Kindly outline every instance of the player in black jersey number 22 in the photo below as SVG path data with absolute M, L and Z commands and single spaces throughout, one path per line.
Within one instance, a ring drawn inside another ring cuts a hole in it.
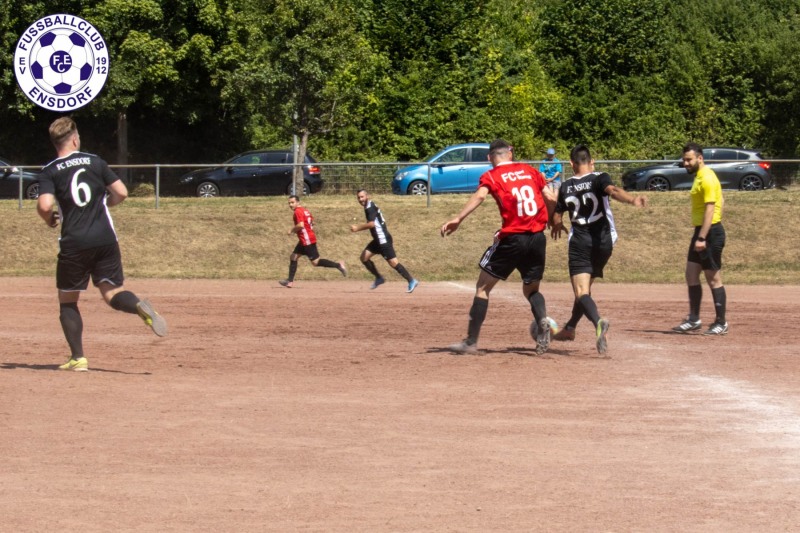
M 568 211 L 571 224 L 569 235 L 568 258 L 569 272 L 575 297 L 571 317 L 562 330 L 553 336 L 553 340 L 574 340 L 576 324 L 584 314 L 592 321 L 596 331 L 596 349 L 603 355 L 607 349 L 607 335 L 610 324 L 608 320 L 600 317 L 596 304 L 591 295 L 591 288 L 595 278 L 603 278 L 603 270 L 612 253 L 613 247 L 618 237 L 610 204 L 610 198 L 639 207 L 646 207 L 647 199 L 643 196 L 633 196 L 613 184 L 608 173 L 594 172 L 594 164 L 587 146 L 579 144 L 571 151 L 570 160 L 574 175 L 562 183 L 553 217 L 551 236 L 556 240 L 564 229 L 562 217 L 563 212 Z

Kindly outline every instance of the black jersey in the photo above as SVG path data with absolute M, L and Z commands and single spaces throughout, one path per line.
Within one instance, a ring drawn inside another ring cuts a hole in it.
M 618 239 L 610 204 L 610 198 L 605 191 L 608 186 L 613 184 L 611 177 L 606 173 L 592 172 L 582 176 L 573 176 L 563 182 L 560 189 L 556 206 L 556 212 L 561 213 L 568 211 L 571 224 L 570 237 L 575 232 L 586 232 L 594 235 L 609 232 L 613 244 Z
M 384 244 L 392 242 L 392 237 L 388 230 L 385 220 L 379 208 L 370 200 L 368 200 L 365 209 L 366 218 L 368 222 L 374 222 L 374 227 L 369 229 L 374 240 L 381 244 Z
M 95 155 L 77 151 L 57 159 L 47 165 L 39 176 L 40 194 L 53 194 L 58 202 L 62 228 L 60 240 L 60 249 L 76 251 L 112 244 L 118 241 L 106 202 L 107 191 L 106 187 L 119 179 L 104 160 Z

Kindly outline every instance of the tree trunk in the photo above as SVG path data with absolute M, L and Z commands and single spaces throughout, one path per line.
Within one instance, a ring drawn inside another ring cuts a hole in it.
M 307 130 L 302 132 L 298 149 L 297 157 L 296 161 L 302 164 L 294 167 L 294 186 L 295 194 L 299 197 L 303 195 L 304 189 L 304 176 L 303 169 L 305 165 L 305 159 L 309 137 L 309 133 Z
M 121 111 L 118 113 L 117 124 L 117 134 L 118 140 L 117 147 L 118 151 L 117 158 L 117 164 L 124 166 L 128 164 L 128 124 L 126 111 Z M 126 186 L 130 186 L 128 167 L 118 169 L 117 175 L 122 179 Z

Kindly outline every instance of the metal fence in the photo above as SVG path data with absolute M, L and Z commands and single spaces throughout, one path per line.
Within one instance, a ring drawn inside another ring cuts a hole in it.
M 352 194 L 363 188 L 375 194 L 392 194 L 392 181 L 399 170 L 414 165 L 427 166 L 429 178 L 433 170 L 443 164 L 430 164 L 422 162 L 318 162 L 313 165 L 319 167 L 325 184 L 319 194 L 323 195 Z M 179 178 L 190 171 L 204 168 L 225 167 L 286 167 L 286 164 L 273 164 L 227 165 L 223 164 L 156 164 L 119 166 L 110 165 L 126 182 L 133 196 L 154 196 L 155 209 L 159 207 L 160 199 L 164 197 L 191 196 L 192 192 L 181 187 Z M 800 159 L 764 160 L 769 162 L 776 187 L 786 187 L 800 182 Z M 621 176 L 628 169 L 649 165 L 669 163 L 669 160 L 600 160 L 595 162 L 595 169 L 609 173 L 617 184 L 621 186 Z M 23 207 L 23 202 L 27 197 L 26 182 L 20 178 L 24 170 L 37 172 L 41 167 L 22 166 L 0 169 L 3 180 L 17 180 L 19 208 Z M 561 161 L 564 179 L 572 175 L 571 167 L 567 161 Z M 537 168 L 542 161 L 524 161 Z M 486 163 L 457 163 L 461 165 L 469 164 L 480 165 Z M 434 176 L 433 181 L 433 191 L 437 190 Z M 302 164 L 292 164 L 293 167 L 306 166 Z

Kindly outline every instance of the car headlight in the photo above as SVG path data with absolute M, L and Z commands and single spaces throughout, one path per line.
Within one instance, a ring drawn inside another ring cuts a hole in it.
M 399 181 L 406 177 L 408 175 L 409 171 L 404 171 L 397 174 L 396 174 L 394 179 Z
M 190 183 L 194 181 L 195 177 L 190 175 L 191 176 L 185 176 L 179 180 L 181 184 L 186 184 Z

